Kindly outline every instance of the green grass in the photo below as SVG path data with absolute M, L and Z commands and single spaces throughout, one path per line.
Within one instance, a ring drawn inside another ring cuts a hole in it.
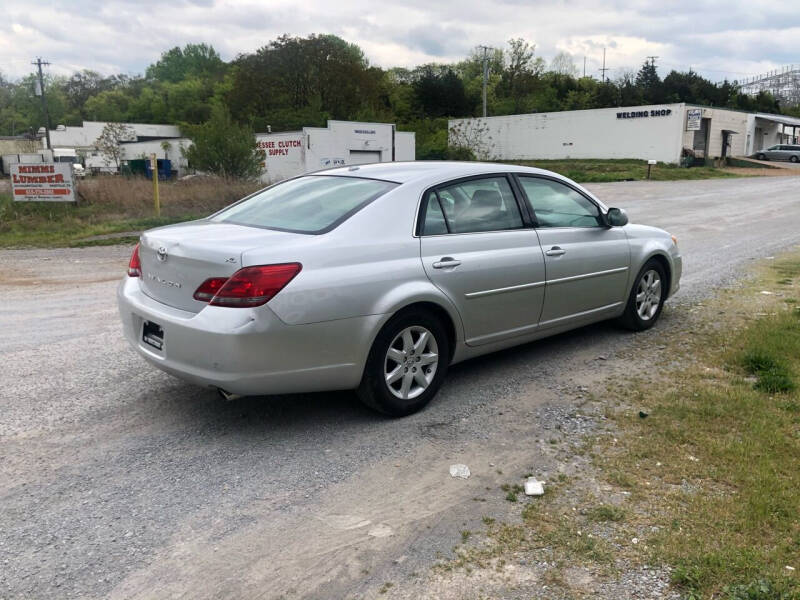
M 14 202 L 9 194 L 0 194 L 0 247 L 46 247 L 100 245 L 126 243 L 138 237 L 138 232 L 154 227 L 204 217 L 257 189 L 262 185 L 258 182 L 204 178 L 199 178 L 178 182 L 165 182 L 160 185 L 161 217 L 155 217 L 152 196 L 152 183 L 142 178 L 98 177 L 81 180 L 78 185 L 79 204 L 47 202 Z M 131 232 L 131 236 L 118 238 L 94 240 L 86 238 Z
M 695 336 L 689 348 L 684 340 L 681 350 L 693 353 L 697 366 L 674 373 L 657 393 L 648 385 L 652 414 L 646 421 L 631 415 L 620 422 L 626 433 L 621 446 L 601 459 L 605 466 L 636 475 L 632 486 L 639 490 L 639 510 L 650 511 L 649 522 L 661 526 L 648 540 L 654 559 L 674 566 L 673 580 L 691 598 L 765 599 L 800 598 L 800 519 L 800 396 L 797 383 L 800 370 L 800 313 L 775 299 L 774 312 L 749 322 L 745 327 Z M 750 293 L 778 283 L 780 277 L 800 275 L 800 260 L 778 260 L 765 281 L 761 281 Z M 651 485 L 656 477 L 666 485 Z
M 568 160 L 538 160 L 508 161 L 517 164 L 541 168 L 553 171 L 580 183 L 630 181 L 647 179 L 647 162 L 643 160 L 625 159 L 572 159 Z M 663 163 L 659 163 L 651 167 L 651 180 L 693 180 L 700 179 L 737 177 L 732 173 L 709 167 L 702 167 L 682 168 L 676 165 Z
M 85 241 L 85 239 L 94 236 L 141 230 L 200 217 L 202 215 L 192 215 L 165 217 L 120 218 L 112 214 L 105 214 L 94 206 L 75 206 L 71 204 L 53 203 L 14 203 L 9 195 L 0 195 L 0 247 L 53 247 L 126 243 L 135 238 L 120 238 L 107 240 Z
M 616 579 L 621 564 L 631 568 L 640 565 L 671 568 L 672 582 L 686 599 L 755 600 L 800 600 L 800 336 L 800 311 L 789 298 L 758 293 L 767 288 L 789 295 L 796 289 L 779 282 L 800 277 L 800 256 L 776 260 L 754 281 L 704 304 L 693 325 L 693 335 L 666 331 L 658 342 L 667 344 L 664 357 L 691 356 L 679 365 L 653 367 L 661 374 L 609 380 L 605 415 L 617 425 L 612 436 L 586 439 L 598 480 L 583 488 L 564 481 L 550 485 L 544 498 L 519 498 L 520 486 L 506 483 L 499 488 L 520 512 L 513 525 L 484 516 L 485 538 L 481 543 L 458 547 L 454 558 L 440 565 L 442 572 L 459 568 L 499 570 L 521 558 L 551 564 L 543 578 L 572 598 L 572 591 L 563 577 L 563 569 L 582 564 L 601 577 Z M 613 504 L 595 496 L 597 487 L 609 498 L 617 497 Z M 649 409 L 648 419 L 639 418 L 639 410 L 645 401 Z M 709 319 L 715 326 L 702 326 Z
M 589 510 L 588 514 L 590 519 L 591 520 L 599 522 L 621 522 L 624 518 L 624 510 L 616 506 L 608 505 L 600 505 Z

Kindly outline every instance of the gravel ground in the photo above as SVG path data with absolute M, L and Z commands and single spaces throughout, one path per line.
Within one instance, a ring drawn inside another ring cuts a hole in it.
M 348 393 L 220 401 L 212 391 L 187 385 L 147 366 L 123 343 L 113 295 L 131 249 L 119 247 L 75 249 L 0 251 L 0 412 L 0 598 L 303 597 L 373 597 L 389 581 L 397 598 L 440 556 L 447 556 L 463 529 L 479 530 L 482 515 L 505 515 L 508 505 L 494 490 L 531 469 L 542 475 L 580 470 L 579 460 L 570 451 L 570 441 L 599 427 L 597 419 L 576 416 L 576 408 L 606 377 L 647 369 L 646 353 L 638 361 L 616 356 L 635 344 L 657 349 L 660 331 L 683 328 L 687 306 L 740 276 L 748 261 L 768 256 L 800 240 L 796 178 L 773 178 L 590 185 L 608 204 L 627 208 L 632 221 L 662 226 L 678 236 L 684 257 L 683 290 L 669 305 L 658 328 L 635 336 L 601 324 L 456 366 L 436 401 L 423 413 L 401 420 L 386 420 L 361 407 Z M 645 588 L 662 598 L 666 574 L 640 569 L 596 589 L 601 596 L 627 597 L 619 590 Z M 454 461 L 469 464 L 473 474 L 467 481 L 450 478 L 447 467 Z M 463 597 L 471 597 L 475 587 L 465 586 Z

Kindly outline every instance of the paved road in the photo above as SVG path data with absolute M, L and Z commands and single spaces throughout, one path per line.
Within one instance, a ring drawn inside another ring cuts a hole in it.
M 460 529 L 479 529 L 481 515 L 501 513 L 507 504 L 493 489 L 530 469 L 543 476 L 571 468 L 563 444 L 592 426 L 575 411 L 576 399 L 610 373 L 647 366 L 613 359 L 633 342 L 655 346 L 661 329 L 680 329 L 686 305 L 734 279 L 748 263 L 800 241 L 800 204 L 796 177 L 704 181 L 601 184 L 590 187 L 611 205 L 628 208 L 632 220 L 662 226 L 677 235 L 686 260 L 683 288 L 656 329 L 633 337 L 606 323 L 457 366 L 434 404 L 421 414 L 393 422 L 374 415 L 344 393 L 221 402 L 213 392 L 188 385 L 150 368 L 122 343 L 114 302 L 115 283 L 123 272 L 129 249 L 116 247 L 67 250 L 0 251 L 0 598 L 185 598 L 374 597 L 385 582 L 395 582 L 394 593 L 458 542 Z M 474 472 L 468 481 L 451 479 L 447 472 L 450 462 L 467 462 Z

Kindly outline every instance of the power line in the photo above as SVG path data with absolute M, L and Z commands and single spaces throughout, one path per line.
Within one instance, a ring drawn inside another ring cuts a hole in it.
M 47 105 L 46 98 L 43 75 L 42 67 L 50 65 L 49 62 L 42 61 L 41 57 L 37 57 L 36 61 L 32 62 L 31 64 L 36 65 L 38 69 L 38 75 L 39 91 L 41 96 L 43 109 L 45 118 L 45 131 L 47 146 L 48 149 L 52 149 L 50 138 L 50 130 L 51 126 L 49 113 Z

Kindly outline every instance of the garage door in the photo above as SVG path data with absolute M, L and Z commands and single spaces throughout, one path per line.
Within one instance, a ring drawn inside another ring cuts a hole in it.
M 349 164 L 357 165 L 362 164 L 377 163 L 381 162 L 381 151 L 361 151 L 351 150 L 349 156 Z

